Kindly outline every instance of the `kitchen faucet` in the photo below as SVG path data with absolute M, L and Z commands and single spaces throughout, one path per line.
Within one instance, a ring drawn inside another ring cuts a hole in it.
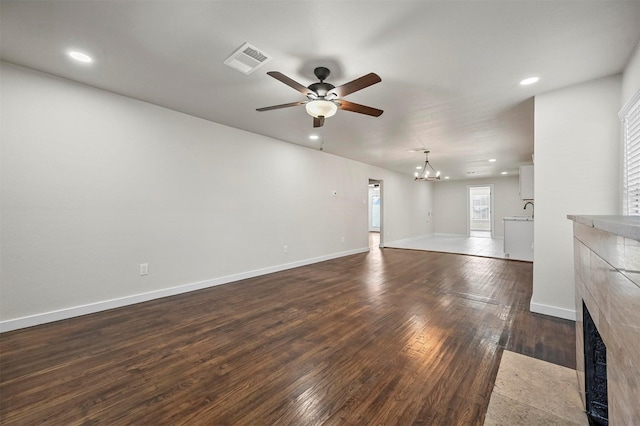
M 532 206 L 532 220 L 534 217 L 534 203 L 530 201 L 526 202 L 523 209 L 526 210 L 527 206 L 530 205 Z

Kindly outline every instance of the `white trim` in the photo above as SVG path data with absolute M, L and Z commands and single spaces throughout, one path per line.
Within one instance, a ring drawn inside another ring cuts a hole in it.
M 366 247 L 298 261 L 212 279 L 149 292 L 62 309 L 4 321 L 0 321 L 0 333 L 34 326 L 117 308 L 180 294 L 211 287 L 295 268 L 346 256 L 368 252 L 370 248 Z
M 530 305 L 530 311 L 536 313 L 547 315 L 560 318 L 569 320 L 576 321 L 576 311 L 558 307 L 531 302 Z
M 368 200 L 367 198 L 368 210 L 368 232 L 381 232 L 381 222 L 379 219 L 379 224 L 377 227 L 372 225 L 373 211 L 374 211 L 372 201 L 373 196 L 378 196 L 379 200 L 379 218 L 381 220 L 381 208 L 382 199 L 379 183 L 377 192 L 374 188 L 371 188 L 375 185 L 369 182 Z
M 618 115 L 620 120 L 623 121 L 629 112 L 636 103 L 636 102 L 640 101 L 640 88 L 627 102 L 624 106 L 620 111 Z
M 378 248 L 385 248 L 385 224 L 384 217 L 385 219 L 384 209 L 385 205 L 384 196 L 384 180 L 380 179 L 372 178 L 368 178 L 368 184 L 367 186 L 373 183 L 378 183 L 379 187 L 380 205 L 380 226 L 378 231 L 379 233 L 379 243 Z M 370 204 L 370 199 L 367 200 L 368 204 Z M 370 216 L 368 220 L 370 222 Z

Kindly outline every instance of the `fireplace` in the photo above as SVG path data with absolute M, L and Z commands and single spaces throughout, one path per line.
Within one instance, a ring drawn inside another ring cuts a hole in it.
M 582 400 L 591 425 L 640 425 L 640 333 L 640 217 L 608 216 L 572 216 L 574 223 L 574 242 L 576 321 L 576 367 Z
M 607 366 L 606 363 L 606 347 L 590 314 L 586 306 L 583 301 L 583 324 L 584 338 L 585 406 L 590 425 L 595 426 L 608 426 Z

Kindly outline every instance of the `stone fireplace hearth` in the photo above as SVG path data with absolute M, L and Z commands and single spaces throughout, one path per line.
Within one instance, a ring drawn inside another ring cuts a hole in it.
M 576 367 L 583 403 L 588 404 L 585 385 L 585 372 L 584 329 L 589 334 L 591 328 L 595 328 L 606 348 L 606 389 L 608 410 L 608 425 L 640 425 L 640 217 L 610 216 L 569 216 L 574 222 L 575 287 L 576 293 Z M 592 319 L 593 325 L 585 325 L 586 310 Z M 591 367 L 587 367 L 587 375 L 592 374 Z M 594 424 L 607 424 L 597 422 L 593 419 Z M 594 390 L 588 391 L 593 396 Z

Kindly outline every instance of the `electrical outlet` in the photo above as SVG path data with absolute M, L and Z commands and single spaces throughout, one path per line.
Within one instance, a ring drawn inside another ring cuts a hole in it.
M 147 275 L 148 273 L 148 263 L 142 263 L 144 264 L 140 264 L 140 275 Z
M 283 253 L 286 254 L 288 253 L 288 247 L 289 246 L 285 245 L 283 247 Z
M 343 235 L 341 238 L 341 243 L 345 243 L 345 238 Z

